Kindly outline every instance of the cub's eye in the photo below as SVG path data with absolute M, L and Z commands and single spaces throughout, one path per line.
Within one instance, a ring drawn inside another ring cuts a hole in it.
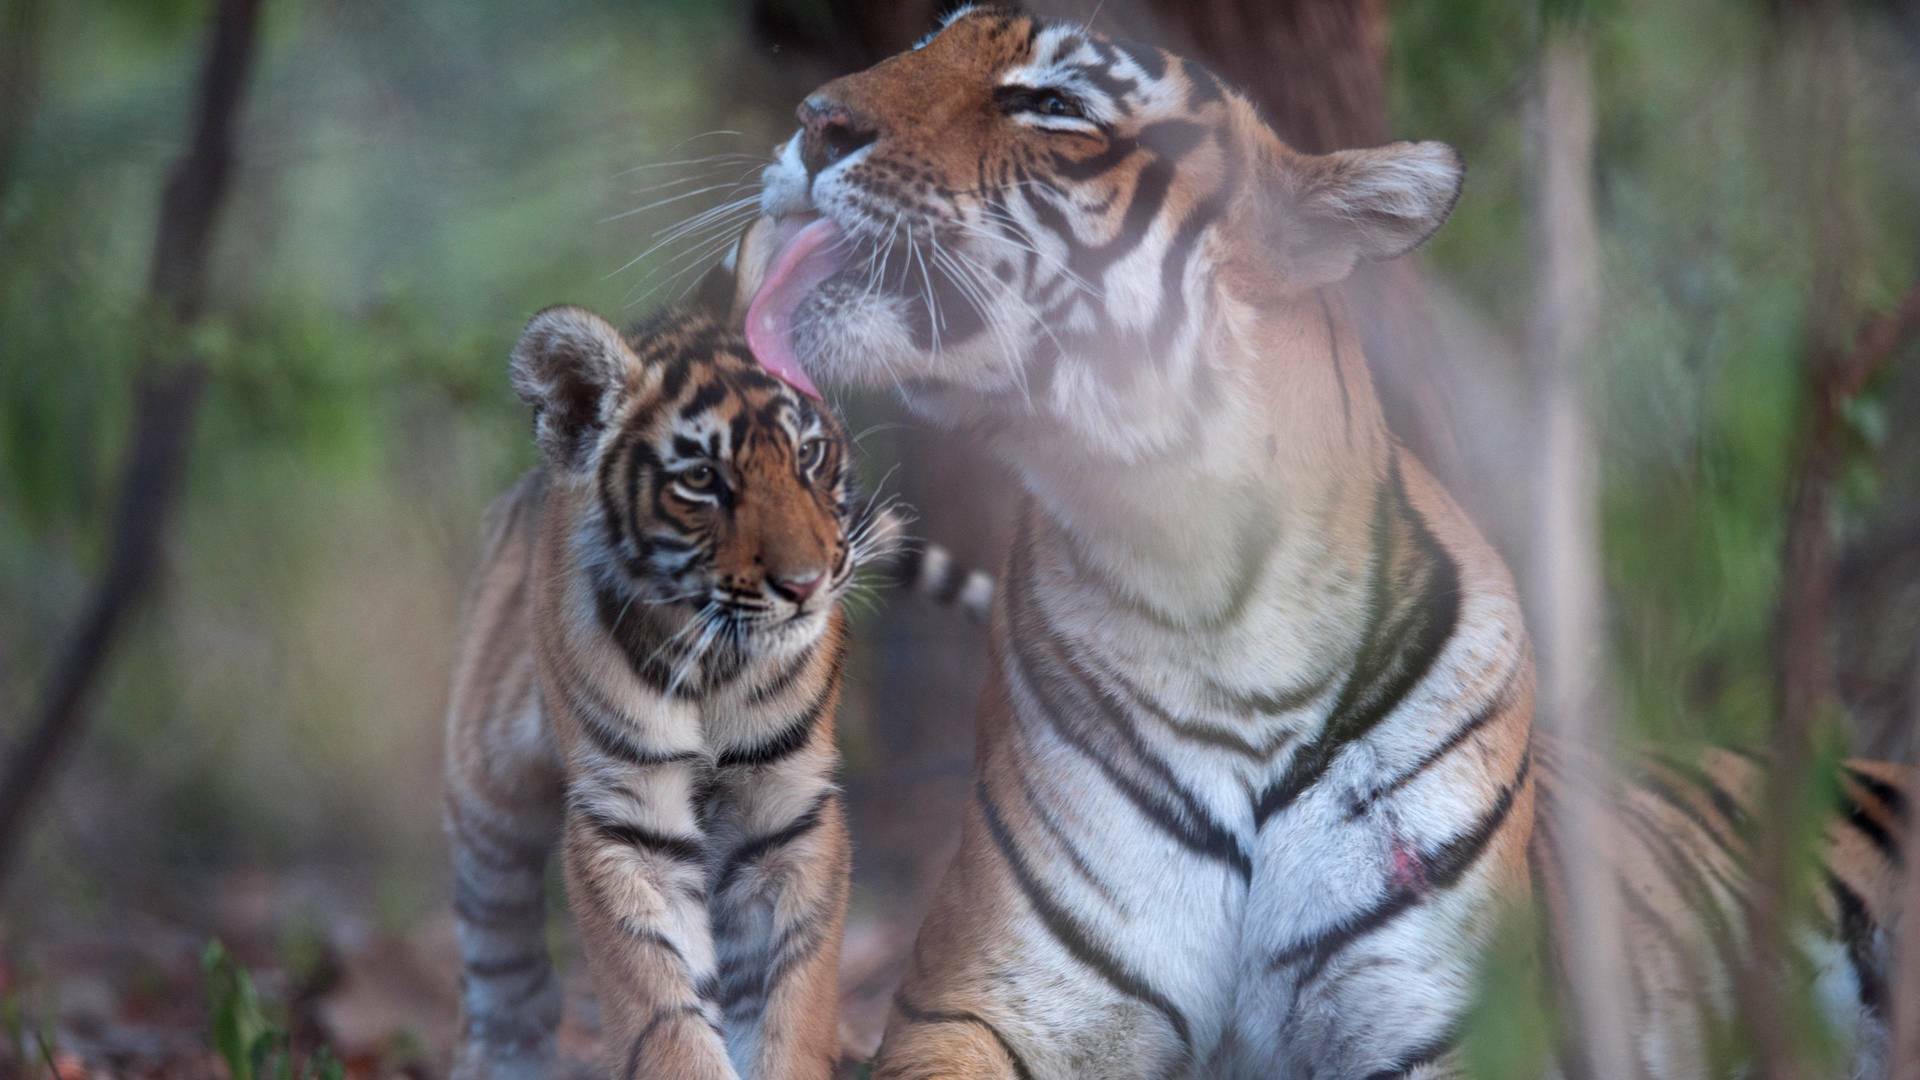
M 798 449 L 798 464 L 803 471 L 812 471 L 824 459 L 827 441 L 823 438 L 816 437 L 805 440 Z
M 710 466 L 701 464 L 680 472 L 675 478 L 677 482 L 689 490 L 700 492 L 711 491 L 716 485 L 718 478 L 717 472 Z

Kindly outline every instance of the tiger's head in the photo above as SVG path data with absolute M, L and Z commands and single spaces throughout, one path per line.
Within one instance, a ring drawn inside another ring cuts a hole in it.
M 511 378 L 518 395 L 534 409 L 536 439 L 566 501 L 568 539 L 602 606 L 615 605 L 614 628 L 686 629 L 685 643 L 729 646 L 742 656 L 795 650 L 817 639 L 872 543 L 870 503 L 855 507 L 845 430 L 829 412 L 755 364 L 742 339 L 704 314 L 684 311 L 663 313 L 625 335 L 588 310 L 562 305 L 535 315 L 512 352 Z
M 1111 41 L 1080 26 L 981 8 L 960 12 L 912 50 L 821 87 L 798 107 L 800 126 L 764 172 L 763 220 L 742 248 L 747 337 L 768 367 L 810 392 L 810 374 L 846 383 L 899 387 L 910 406 L 936 419 L 1011 428 L 1032 420 L 1067 429 L 1079 443 L 1126 459 L 1171 446 L 1233 376 L 1218 363 L 1220 335 L 1233 333 L 1233 304 L 1252 308 L 1344 278 L 1358 262 L 1401 255 L 1428 237 L 1451 212 L 1463 170 L 1452 148 L 1428 141 L 1310 156 L 1285 146 L 1244 98 L 1197 65 L 1155 48 Z

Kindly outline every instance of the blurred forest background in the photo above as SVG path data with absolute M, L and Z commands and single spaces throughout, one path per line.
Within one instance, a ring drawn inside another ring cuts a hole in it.
M 305 1053 L 327 1045 L 352 1074 L 443 1072 L 455 1011 L 455 964 L 440 829 L 439 748 L 453 630 L 485 503 L 535 460 L 526 418 L 505 381 L 505 354 L 526 318 L 560 300 L 632 320 L 679 292 L 715 252 L 668 242 L 664 231 L 747 182 L 805 90 L 907 45 L 932 24 L 935 4 L 881 0 L 0 0 L 0 1070 L 214 1073 L 220 1049 L 261 1030 L 283 1031 Z M 1548 701 L 1597 702 L 1592 717 L 1639 739 L 1839 747 L 1912 762 L 1920 706 L 1920 4 L 1912 0 L 1088 0 L 1031 6 L 1167 45 L 1251 88 L 1283 134 L 1304 149 L 1437 137 L 1460 147 L 1470 179 L 1452 224 L 1408 264 L 1369 274 L 1353 288 L 1402 436 L 1426 450 L 1532 587 Z M 949 852 L 964 791 L 985 633 L 955 616 L 887 603 L 862 621 L 842 725 L 858 848 L 854 923 L 848 935 L 846 1040 L 869 1049 L 926 890 Z M 1012 498 L 978 458 L 918 428 L 884 400 L 844 399 L 872 480 L 887 482 L 922 510 L 922 531 L 991 566 Z M 1593 589 L 1552 611 L 1555 476 L 1586 477 L 1573 531 L 1592 538 Z M 1535 420 L 1572 401 L 1572 442 Z M 1553 695 L 1554 672 L 1594 671 L 1591 686 Z M 1478 1056 L 1485 1075 L 1520 1075 L 1499 1051 Z

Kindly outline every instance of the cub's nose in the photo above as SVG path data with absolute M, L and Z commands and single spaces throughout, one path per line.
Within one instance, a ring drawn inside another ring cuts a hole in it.
M 826 574 L 817 571 L 797 575 L 786 575 L 770 574 L 767 579 L 769 586 L 774 592 L 792 603 L 801 604 L 817 592 L 826 579 Z
M 801 158 L 809 174 L 816 174 L 848 155 L 873 142 L 878 134 L 876 126 L 847 106 L 817 93 L 805 99 L 797 108 L 797 115 L 802 127 Z

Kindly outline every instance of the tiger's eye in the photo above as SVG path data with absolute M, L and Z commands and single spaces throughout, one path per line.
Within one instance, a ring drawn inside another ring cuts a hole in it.
M 824 439 L 815 437 L 804 441 L 798 450 L 798 462 L 802 469 L 810 470 L 819 464 L 825 453 L 826 443 Z
M 705 465 L 697 465 L 679 474 L 677 478 L 680 483 L 691 490 L 700 491 L 711 490 L 718 476 L 712 467 Z
M 1085 111 L 1075 99 L 1059 91 L 1053 90 L 1042 90 L 1036 94 L 1033 108 L 1042 115 L 1051 117 L 1074 118 L 1085 118 Z

